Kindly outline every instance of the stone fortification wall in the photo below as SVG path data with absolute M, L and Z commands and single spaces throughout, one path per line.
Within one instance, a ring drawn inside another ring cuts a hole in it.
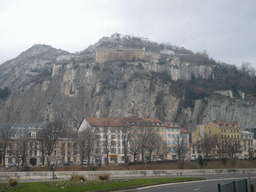
M 101 63 L 112 61 L 120 61 L 124 60 L 127 61 L 140 60 L 144 59 L 144 50 L 136 49 L 112 49 L 114 50 L 109 49 L 107 50 L 96 50 L 96 62 Z
M 217 93 L 222 95 L 227 96 L 231 98 L 233 98 L 233 92 L 231 90 L 228 90 L 224 91 L 216 91 L 213 93 Z

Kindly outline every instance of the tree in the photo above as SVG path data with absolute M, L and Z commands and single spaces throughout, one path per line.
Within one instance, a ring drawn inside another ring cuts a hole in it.
M 155 132 L 153 132 L 153 133 L 149 135 L 149 137 L 147 145 L 147 150 L 149 153 L 149 160 L 152 161 L 152 155 L 153 151 L 160 151 L 160 149 L 164 149 L 162 147 L 162 141 L 163 141 L 161 137 Z
M 138 142 L 139 149 L 140 147 L 140 151 L 142 158 L 142 162 L 144 162 L 144 157 L 145 153 L 148 148 L 149 139 L 150 139 L 155 132 L 152 128 L 147 127 L 143 127 L 142 125 L 142 127 L 135 129 L 135 136 L 136 134 L 139 139 Z
M 252 63 L 247 62 L 243 62 L 245 63 L 242 63 L 242 65 L 240 69 L 242 72 L 243 73 L 248 76 L 253 77 L 254 77 L 255 73 L 255 70 L 251 64 Z
M 239 142 L 240 141 L 238 141 L 234 139 L 227 139 L 225 140 L 224 151 L 230 156 L 228 157 L 234 158 L 234 154 L 239 152 L 240 148 L 241 150 L 241 146 Z
M 213 149 L 216 145 L 216 140 L 214 139 L 214 135 L 207 135 L 206 133 L 202 136 L 201 136 L 199 141 L 197 142 L 196 147 L 203 152 L 205 158 L 207 158 L 210 153 L 211 153 Z
M 77 139 L 78 152 L 80 156 L 80 161 L 83 167 L 83 162 L 86 157 L 88 157 L 88 164 L 90 164 L 90 159 L 94 148 L 95 136 L 95 129 L 87 128 L 83 130 L 78 132 L 78 141 Z
M 2 124 L 0 128 L 0 145 L 2 150 L 1 151 L 1 156 L 3 159 L 3 167 L 5 167 L 5 160 L 7 147 L 8 143 L 10 140 L 12 129 L 11 125 L 7 124 Z
M 104 152 L 106 155 L 106 164 L 109 164 L 109 159 L 108 157 L 111 150 L 111 142 L 112 140 L 110 132 L 110 126 L 109 128 L 110 123 L 109 120 L 105 120 L 103 124 L 104 124 L 102 130 L 103 128 L 103 146 Z M 113 127 L 111 131 L 113 131 L 114 128 Z
M 128 164 L 128 160 L 129 146 L 130 141 L 133 134 L 133 133 L 130 128 L 131 127 L 125 126 L 123 126 L 121 130 L 122 130 L 122 139 L 123 149 L 123 153 L 125 157 L 125 164 Z
M 158 137 L 158 141 L 157 139 L 158 142 L 156 142 L 156 157 L 160 156 L 158 155 L 160 154 L 164 154 L 164 156 L 166 156 L 168 152 L 167 148 L 167 144 L 157 133 Z
M 136 158 L 138 154 L 139 154 L 141 150 L 139 145 L 140 139 L 138 134 L 134 131 L 135 129 L 133 128 L 133 132 L 131 136 L 130 149 L 131 156 L 132 154 L 134 159 L 133 160 L 135 163 L 137 159 Z
M 43 125 L 42 129 L 39 130 L 38 135 L 38 140 L 39 140 L 41 144 L 39 148 L 39 150 L 42 152 L 43 156 L 45 152 L 46 153 L 48 157 L 48 165 L 50 165 L 49 158 L 51 155 L 56 146 L 56 143 L 59 138 L 60 133 L 63 128 L 63 123 L 62 121 L 58 119 L 59 120 L 55 120 L 51 123 L 52 122 L 47 122 Z
M 178 159 L 181 164 L 181 168 L 184 168 L 184 164 L 186 155 L 188 152 L 188 150 L 185 137 L 177 137 L 175 143 L 176 143 L 175 150 L 176 154 L 178 155 Z
M 22 139 L 17 139 L 16 141 L 14 150 L 12 150 L 12 154 L 17 158 L 18 166 L 20 162 L 20 159 L 23 166 L 24 165 L 26 164 L 26 157 L 29 156 L 28 149 L 29 148 L 28 145 L 28 139 L 26 138 L 20 138 Z

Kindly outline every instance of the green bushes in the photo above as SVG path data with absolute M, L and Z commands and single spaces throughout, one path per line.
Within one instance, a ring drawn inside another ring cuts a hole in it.
M 104 174 L 106 175 L 98 175 L 98 178 L 101 180 L 109 180 L 110 176 L 109 174 Z
M 6 87 L 3 89 L 0 88 L 0 99 L 5 99 L 10 95 L 11 91 Z
M 100 66 L 99 65 L 95 65 L 93 68 L 93 70 L 98 71 L 100 70 Z
M 18 183 L 19 182 L 15 179 L 9 179 L 9 185 L 13 187 L 15 187 Z
M 70 181 L 73 182 L 79 182 L 77 181 L 81 182 L 79 181 L 83 182 L 86 181 L 86 178 L 83 176 L 76 174 L 75 174 L 71 176 Z

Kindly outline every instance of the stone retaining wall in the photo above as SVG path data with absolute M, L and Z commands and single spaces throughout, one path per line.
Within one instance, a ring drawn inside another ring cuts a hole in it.
M 115 171 L 55 171 L 55 176 L 56 174 L 57 179 L 70 179 L 71 175 L 78 174 L 83 176 L 88 179 L 96 179 L 98 175 L 109 174 L 111 178 L 133 178 L 137 177 L 141 178 L 146 177 L 163 177 L 186 176 L 200 176 L 212 174 L 249 174 L 247 173 L 256 174 L 256 169 L 203 169 L 205 170 L 199 169 L 191 169 L 189 170 L 137 170 Z M 44 172 L 0 172 L 0 181 L 6 181 L 11 178 L 21 180 L 47 180 L 53 178 L 53 173 L 50 171 Z

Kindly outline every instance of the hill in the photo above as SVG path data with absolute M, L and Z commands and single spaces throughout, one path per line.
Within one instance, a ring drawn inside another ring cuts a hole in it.
M 256 89 L 255 76 L 246 70 L 240 70 L 234 66 L 216 62 L 208 57 L 207 52 L 197 53 L 181 48 L 165 44 L 159 44 L 137 37 L 124 38 L 104 37 L 97 43 L 78 53 L 74 54 L 61 50 L 56 49 L 48 45 L 35 45 L 12 60 L 8 61 L 0 66 L 0 92 L 7 89 L 8 94 L 0 98 L 0 122 L 31 123 L 59 117 L 65 121 L 67 126 L 77 126 L 84 116 L 93 116 L 116 117 L 125 116 L 148 117 L 156 117 L 163 121 L 174 121 L 189 129 L 193 129 L 196 124 L 217 119 L 227 122 L 238 121 L 242 127 L 254 126 L 256 122 L 254 115 L 256 111 L 255 103 Z

